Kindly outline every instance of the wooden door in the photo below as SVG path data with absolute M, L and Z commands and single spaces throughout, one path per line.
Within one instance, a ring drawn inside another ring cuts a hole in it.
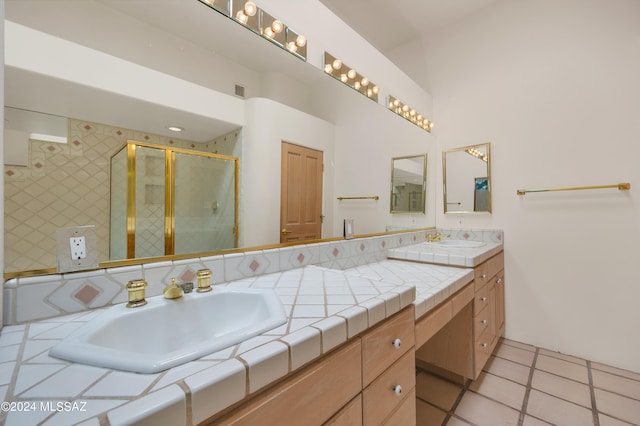
M 282 141 L 281 204 L 281 222 L 280 227 L 281 243 L 317 239 L 321 239 L 322 223 L 322 187 L 323 165 L 323 152 Z

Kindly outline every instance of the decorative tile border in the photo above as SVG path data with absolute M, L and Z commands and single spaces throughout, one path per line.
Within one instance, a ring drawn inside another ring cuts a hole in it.
M 74 313 L 125 302 L 127 298 L 126 285 L 129 280 L 143 278 L 148 282 L 147 297 L 160 295 L 164 287 L 171 283 L 171 277 L 182 281 L 194 276 L 198 269 L 209 268 L 212 272 L 212 284 L 218 284 L 314 265 L 335 269 L 343 270 L 384 260 L 387 256 L 387 250 L 426 241 L 428 234 L 438 232 L 449 235 L 453 238 L 497 242 L 502 242 L 503 235 L 501 230 L 441 229 L 426 231 L 415 231 L 357 239 L 296 246 L 175 261 L 170 261 L 84 272 L 11 279 L 4 284 L 4 324 L 9 325 Z

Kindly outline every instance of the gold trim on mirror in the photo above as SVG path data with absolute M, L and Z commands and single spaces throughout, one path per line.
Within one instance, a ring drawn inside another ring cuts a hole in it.
M 490 142 L 482 144 L 468 146 L 447 150 L 442 153 L 444 213 L 468 214 L 492 213 L 492 195 Z
M 414 214 L 419 213 L 424 214 L 426 211 L 426 187 L 427 165 L 427 154 L 391 158 L 391 164 L 390 214 Z

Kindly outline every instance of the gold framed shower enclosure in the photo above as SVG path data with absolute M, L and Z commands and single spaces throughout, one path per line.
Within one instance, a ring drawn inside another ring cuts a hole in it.
M 238 179 L 239 159 L 235 157 L 162 145 L 133 141 L 129 141 L 111 157 L 111 199 L 110 260 L 117 260 L 199 252 L 238 247 Z M 180 238 L 181 244 L 176 244 L 177 234 Z M 181 232 L 176 232 L 177 221 Z

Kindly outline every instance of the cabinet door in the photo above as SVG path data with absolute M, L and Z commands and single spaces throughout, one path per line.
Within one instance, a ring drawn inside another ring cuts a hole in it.
M 228 415 L 209 423 L 217 425 L 254 425 L 258 426 L 290 424 L 295 425 L 320 425 L 329 419 L 361 391 L 361 347 L 360 338 L 347 344 L 322 360 L 309 366 L 289 380 L 273 387 Z

